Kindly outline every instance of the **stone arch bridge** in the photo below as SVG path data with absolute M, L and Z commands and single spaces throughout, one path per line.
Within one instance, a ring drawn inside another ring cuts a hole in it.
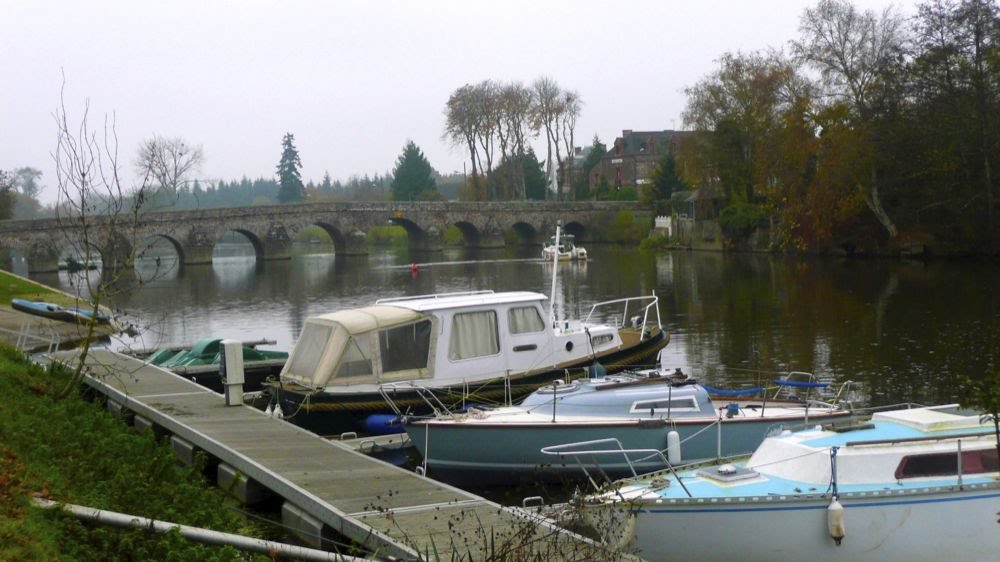
M 619 210 L 631 210 L 639 224 L 653 223 L 651 213 L 632 202 L 334 202 L 148 213 L 129 223 L 129 233 L 118 231 L 108 236 L 101 227 L 103 217 L 92 217 L 87 242 L 99 252 L 106 268 L 124 264 L 140 242 L 163 238 L 174 247 L 182 264 L 211 263 L 215 244 L 223 234 L 233 230 L 246 237 L 253 246 L 258 260 L 287 259 L 291 257 L 293 240 L 301 229 L 314 225 L 326 231 L 334 242 L 335 252 L 346 255 L 367 255 L 366 234 L 372 227 L 396 224 L 406 228 L 411 248 L 434 251 L 441 249 L 444 231 L 453 225 L 461 229 L 466 246 L 486 248 L 504 247 L 507 243 L 540 244 L 553 234 L 557 221 L 562 221 L 565 231 L 575 235 L 579 241 L 602 240 Z M 67 220 L 41 219 L 29 221 L 0 221 L 0 251 L 15 252 L 25 258 L 31 273 L 57 270 L 61 254 L 85 238 L 79 226 Z

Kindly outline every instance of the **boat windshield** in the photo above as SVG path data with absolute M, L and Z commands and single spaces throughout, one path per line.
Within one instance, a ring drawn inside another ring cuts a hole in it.
M 317 388 L 333 383 L 337 385 L 371 383 L 428 376 L 428 365 L 433 333 L 431 320 L 417 312 L 403 308 L 387 306 L 374 306 L 309 318 L 281 375 L 282 380 Z

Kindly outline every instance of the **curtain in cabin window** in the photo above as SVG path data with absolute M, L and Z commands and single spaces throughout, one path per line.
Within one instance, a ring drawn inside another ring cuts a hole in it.
M 532 333 L 544 330 L 544 324 L 536 307 L 519 307 L 508 310 L 508 321 L 510 332 L 513 334 Z
M 499 354 L 499 344 L 496 311 L 481 311 L 456 314 L 453 318 L 449 352 L 449 358 L 453 360 L 459 360 Z

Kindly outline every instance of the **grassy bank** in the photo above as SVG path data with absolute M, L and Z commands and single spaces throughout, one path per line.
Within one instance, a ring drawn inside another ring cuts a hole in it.
M 74 304 L 75 299 L 71 296 L 54 290 L 45 286 L 4 271 L 0 271 L 0 306 L 10 306 L 11 299 L 18 298 L 29 300 L 39 300 L 68 306 Z
M 138 433 L 98 405 L 75 395 L 64 399 L 52 398 L 66 379 L 62 373 L 32 365 L 11 347 L 0 346 L 0 377 L 7 393 L 0 403 L 0 560 L 246 560 L 246 556 L 232 548 L 196 545 L 173 533 L 163 535 L 84 524 L 69 515 L 30 507 L 32 493 L 60 501 L 234 533 L 258 535 L 228 504 L 221 492 L 206 485 L 198 467 L 179 468 L 170 448 L 155 441 L 151 432 Z

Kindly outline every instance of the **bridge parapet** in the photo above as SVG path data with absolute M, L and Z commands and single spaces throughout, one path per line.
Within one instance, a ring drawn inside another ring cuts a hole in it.
M 142 240 L 161 238 L 170 241 L 184 264 L 211 263 L 215 244 L 227 231 L 236 231 L 249 238 L 259 260 L 286 259 L 291 258 L 295 236 L 304 228 L 316 224 L 332 237 L 336 253 L 351 255 L 367 255 L 366 235 L 374 227 L 391 223 L 402 225 L 408 232 L 412 248 L 433 251 L 442 249 L 444 232 L 453 225 L 461 229 L 467 246 L 490 248 L 504 247 L 511 239 L 528 244 L 540 244 L 553 232 L 557 221 L 562 221 L 566 230 L 583 242 L 600 240 L 615 214 L 622 210 L 632 211 L 638 220 L 652 227 L 652 215 L 636 202 L 438 202 L 322 202 L 285 205 L 147 213 L 140 217 L 132 247 Z M 60 256 L 74 238 L 78 240 L 83 236 L 70 224 L 54 218 L 28 221 L 0 221 L 0 250 L 13 250 L 26 258 L 31 272 L 51 271 L 56 268 Z M 122 253 L 129 251 L 119 238 L 115 244 L 101 239 L 90 239 L 108 265 L 121 261 Z M 92 217 L 92 223 L 101 224 L 101 217 Z

